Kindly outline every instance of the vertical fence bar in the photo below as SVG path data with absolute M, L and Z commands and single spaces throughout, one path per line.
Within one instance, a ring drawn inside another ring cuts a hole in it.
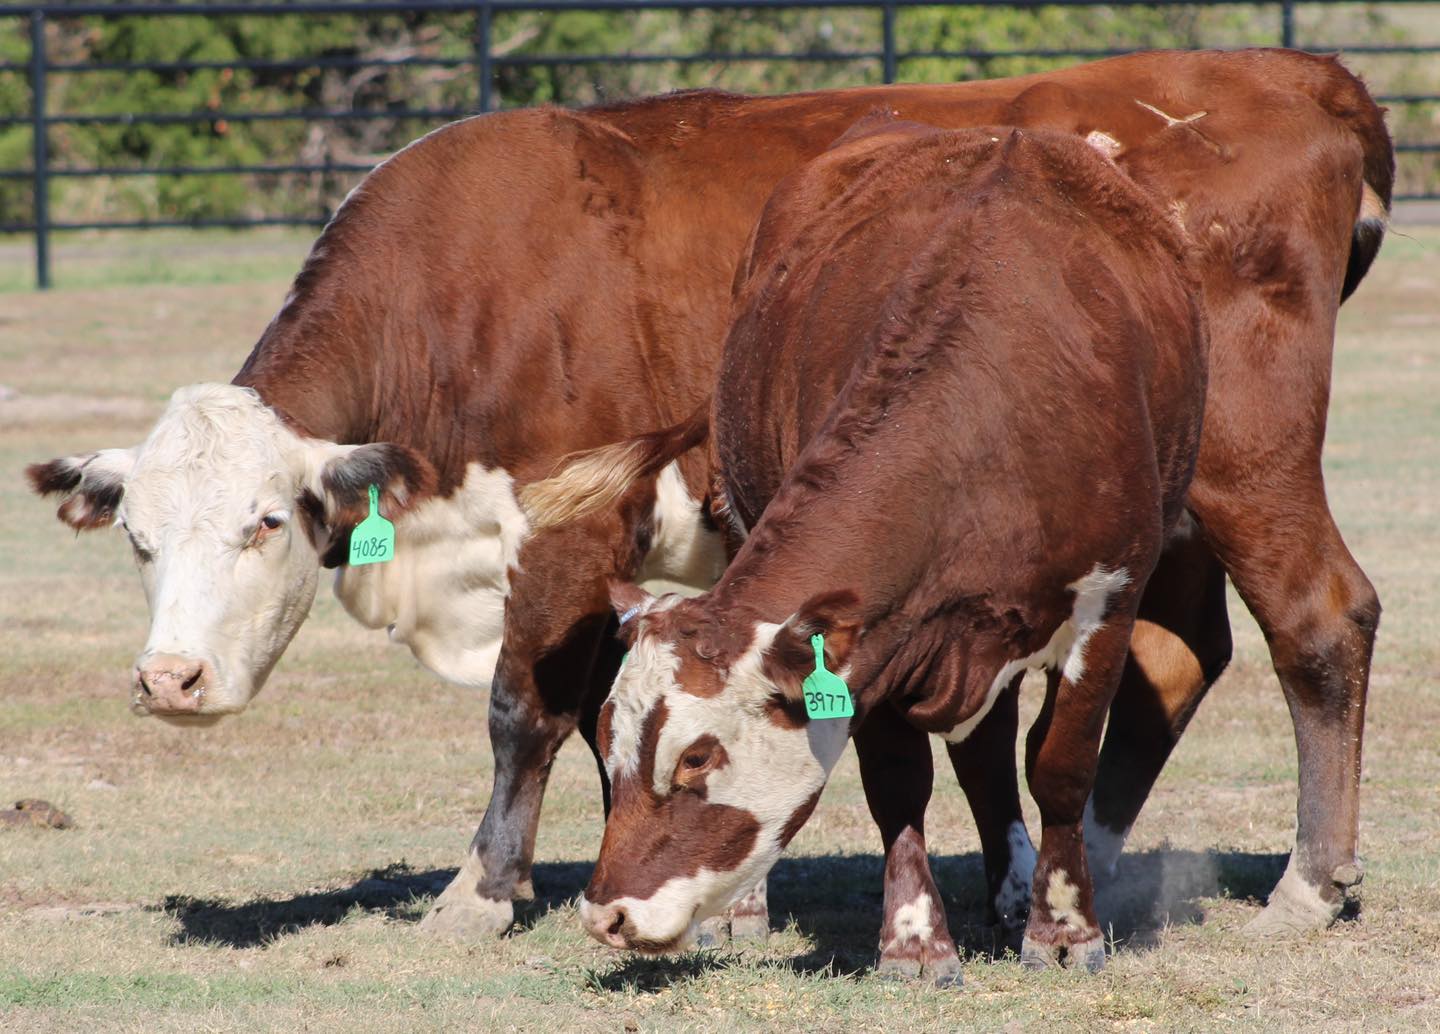
M 30 11 L 32 112 L 33 203 L 37 288 L 47 289 L 51 286 L 49 245 L 48 180 L 48 149 L 46 107 L 46 74 L 45 13 L 37 8 Z
M 894 3 L 884 3 L 882 11 L 883 52 L 883 81 L 888 84 L 896 82 L 897 77 L 897 60 L 895 34 L 896 7 Z
M 481 112 L 491 111 L 493 70 L 492 61 L 492 25 L 493 11 L 489 2 L 479 4 L 476 13 L 477 22 L 476 31 L 476 55 L 479 83 L 479 107 Z
M 1294 17 L 1294 0 L 1281 0 L 1281 46 L 1285 48 L 1293 48 L 1295 44 Z

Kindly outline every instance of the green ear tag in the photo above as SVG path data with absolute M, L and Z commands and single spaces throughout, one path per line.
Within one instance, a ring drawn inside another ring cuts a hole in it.
M 395 555 L 395 534 L 393 524 L 378 513 L 378 487 L 372 484 L 369 489 L 370 515 L 352 530 L 348 563 L 351 567 L 390 561 Z
M 807 716 L 812 719 L 847 718 L 854 716 L 853 701 L 847 686 L 842 678 L 826 669 L 824 658 L 824 635 L 817 634 L 810 637 L 815 654 L 815 670 L 803 680 L 802 687 Z

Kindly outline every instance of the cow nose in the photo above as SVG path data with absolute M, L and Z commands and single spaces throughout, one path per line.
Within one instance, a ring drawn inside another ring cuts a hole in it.
M 202 710 L 207 690 L 211 682 L 209 666 L 203 661 L 172 654 L 156 654 L 148 657 L 137 668 L 135 702 L 136 710 L 159 715 L 197 714 Z
M 610 947 L 623 949 L 628 946 L 623 931 L 627 916 L 623 908 L 616 905 L 597 905 L 583 898 L 580 912 L 583 925 L 591 936 Z

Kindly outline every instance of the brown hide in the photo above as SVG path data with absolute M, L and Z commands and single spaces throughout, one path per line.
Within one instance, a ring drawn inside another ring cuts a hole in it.
M 442 494 L 457 485 L 469 460 L 506 468 L 521 482 L 549 473 L 557 457 L 667 424 L 692 411 L 709 392 L 725 329 L 729 289 L 746 237 L 766 196 L 780 178 L 830 145 L 857 119 L 876 109 L 939 126 L 1011 123 L 1108 134 L 1120 142 L 1120 165 L 1178 207 L 1217 267 L 1212 283 L 1272 299 L 1313 291 L 1331 308 L 1340 297 L 1364 175 L 1381 197 L 1389 197 L 1391 152 L 1376 110 L 1357 82 L 1334 61 L 1275 51 L 1140 54 L 1017 79 L 934 86 L 901 86 L 754 98 L 703 91 L 580 111 L 545 109 L 500 113 L 452 124 L 399 153 L 369 177 L 322 235 L 284 306 L 238 375 L 307 434 L 343 442 L 394 441 L 421 449 L 440 472 Z M 1207 111 L 1198 121 L 1172 126 L 1139 101 L 1176 117 Z M 691 459 L 687 479 L 699 487 L 699 463 Z

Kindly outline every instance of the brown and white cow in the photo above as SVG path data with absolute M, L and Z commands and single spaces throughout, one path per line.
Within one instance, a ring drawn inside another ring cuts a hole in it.
M 1026 769 L 1043 824 L 1022 959 L 1100 968 L 1105 957 L 1082 835 L 1106 711 L 1119 682 L 1143 589 L 1182 511 L 1199 444 L 1207 364 L 1205 324 L 1180 225 L 1112 163 L 1074 135 L 1004 129 L 956 130 L 875 120 L 781 183 L 764 210 L 745 266 L 710 417 L 718 500 L 747 538 L 718 585 L 697 599 L 656 598 L 620 584 L 615 601 L 631 650 L 600 716 L 599 739 L 611 779 L 612 806 L 596 870 L 580 905 L 588 932 L 614 947 L 666 951 L 757 883 L 809 817 L 851 730 L 887 856 L 880 966 L 954 980 L 960 965 L 924 851 L 924 814 L 930 788 L 928 733 L 966 750 L 976 729 L 1019 671 L 1049 669 L 1047 701 L 1030 738 Z M 822 647 L 827 668 L 845 675 L 856 718 L 808 717 L 802 687 Z M 634 471 L 636 447 L 626 442 L 576 462 L 591 506 L 606 498 L 588 490 L 598 470 Z M 535 527 L 568 512 L 566 472 L 524 493 Z M 667 459 L 695 437 L 687 424 L 640 443 Z
M 35 487 L 64 495 L 60 517 L 81 528 L 123 517 L 160 611 L 136 672 L 141 708 L 203 717 L 244 708 L 305 616 L 319 564 L 337 565 L 369 479 L 392 486 L 380 506 L 398 525 L 394 562 L 339 570 L 335 589 L 352 616 L 403 643 L 442 678 L 490 686 L 495 788 L 464 868 L 427 919 L 427 927 L 472 935 L 509 926 L 512 895 L 524 895 L 549 762 L 576 724 L 593 741 L 593 719 L 618 666 L 605 585 L 609 576 L 670 578 L 702 588 L 717 576 L 724 554 L 699 508 L 706 486 L 699 458 L 685 457 L 606 516 L 550 532 L 528 529 L 514 489 L 551 474 L 560 456 L 675 422 L 709 397 L 728 316 L 731 282 L 747 236 L 770 189 L 877 105 L 938 126 L 993 124 L 1046 127 L 1107 140 L 1120 167 L 1174 205 L 1194 236 L 1213 333 L 1211 406 L 1194 501 L 1204 532 L 1170 546 L 1145 598 L 1097 779 L 1093 833 L 1115 851 L 1195 706 L 1230 656 L 1223 590 L 1226 571 L 1264 628 L 1296 720 L 1301 772 L 1299 851 L 1263 922 L 1273 929 L 1328 923 L 1355 873 L 1360 730 L 1377 603 L 1327 511 L 1320 467 L 1335 312 L 1377 251 L 1391 187 L 1392 153 L 1381 115 L 1359 82 L 1334 61 L 1281 51 L 1140 54 L 1012 80 L 754 97 L 702 91 L 592 109 L 508 111 L 462 121 L 425 137 L 375 170 L 332 219 L 234 384 L 183 390 L 144 444 L 38 466 Z M 995 759 L 953 754 L 980 821 L 991 883 L 1000 888 L 1027 845 L 1016 790 L 995 777 Z M 363 454 L 364 470 L 344 471 L 348 446 L 393 445 Z M 1014 728 L 1012 697 L 1006 694 L 989 721 Z

